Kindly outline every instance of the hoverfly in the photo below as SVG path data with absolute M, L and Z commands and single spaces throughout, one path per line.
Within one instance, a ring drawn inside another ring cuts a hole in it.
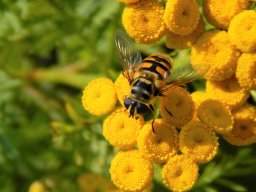
M 182 86 L 198 78 L 199 76 L 191 67 L 185 66 L 174 66 L 172 58 L 169 55 L 161 53 L 153 54 L 147 57 L 143 61 L 141 55 L 135 46 L 135 43 L 128 37 L 124 31 L 120 30 L 116 32 L 115 42 L 118 54 L 120 58 L 123 68 L 123 74 L 128 81 L 131 86 L 131 90 L 129 95 L 125 98 L 124 103 L 125 108 L 129 111 L 129 116 L 134 117 L 138 114 L 142 115 L 149 111 L 153 113 L 154 117 L 152 123 L 152 127 L 154 132 L 153 123 L 154 125 L 155 114 L 154 109 L 152 103 L 153 98 L 157 96 L 163 96 L 170 90 L 177 86 Z

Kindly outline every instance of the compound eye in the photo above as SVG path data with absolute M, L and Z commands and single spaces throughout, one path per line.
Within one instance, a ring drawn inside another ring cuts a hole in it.
M 149 111 L 149 109 L 147 105 L 140 103 L 138 103 L 137 108 L 137 113 L 142 114 L 144 114 Z
M 129 98 L 126 98 L 124 101 L 124 105 L 126 109 L 128 109 L 132 102 L 133 101 Z

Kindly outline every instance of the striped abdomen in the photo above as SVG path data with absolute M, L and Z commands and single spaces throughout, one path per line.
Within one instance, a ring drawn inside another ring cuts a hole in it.
M 142 63 L 140 64 L 139 68 L 140 72 L 144 72 L 149 74 L 152 75 L 155 80 L 166 80 L 170 75 L 172 67 L 172 60 L 168 55 L 162 54 L 154 54 L 144 59 Z

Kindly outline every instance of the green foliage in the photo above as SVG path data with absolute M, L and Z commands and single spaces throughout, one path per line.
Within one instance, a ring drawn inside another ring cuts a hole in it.
M 89 81 L 98 77 L 106 76 L 114 79 L 119 74 L 121 67 L 115 52 L 114 41 L 115 31 L 121 27 L 120 21 L 122 6 L 114 0 L 0 0 L 0 7 L 0 186 L 1 192 L 25 192 L 33 181 L 38 180 L 43 181 L 51 191 L 79 191 L 76 179 L 81 173 L 98 173 L 109 180 L 108 169 L 114 150 L 105 140 L 102 135 L 102 124 L 103 118 L 93 117 L 83 110 L 81 103 L 82 90 Z M 253 191 L 256 174 L 255 159 L 255 146 L 243 148 L 232 147 L 225 143 L 215 160 L 206 165 L 201 167 L 201 177 L 194 190 L 195 191 Z M 166 51 L 162 42 L 150 46 L 140 45 L 138 47 L 144 56 L 159 51 Z M 178 53 L 176 50 L 171 53 L 177 62 L 188 62 L 188 51 Z M 160 181 L 160 174 L 156 174 L 153 191 L 166 190 Z M 191 85 L 194 90 L 204 89 L 204 83 L 200 81 Z M 159 166 L 156 170 L 160 170 Z

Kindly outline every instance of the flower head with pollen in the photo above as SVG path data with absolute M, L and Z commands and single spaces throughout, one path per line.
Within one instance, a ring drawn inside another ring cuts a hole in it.
M 180 127 L 184 125 L 190 121 L 193 117 L 194 111 L 194 104 L 190 95 L 186 90 L 180 87 L 177 87 L 166 93 L 166 96 L 162 97 L 160 103 L 160 112 L 163 118 L 163 120 L 175 126 Z
M 205 30 L 204 27 L 204 23 L 202 19 L 200 19 L 195 29 L 190 33 L 186 35 L 179 35 L 174 33 L 170 31 L 167 31 L 166 34 L 166 47 L 170 48 L 179 49 L 183 49 L 191 47 L 192 45 Z
M 103 127 L 103 134 L 107 141 L 108 140 L 110 144 L 116 147 L 123 148 L 128 149 L 126 148 L 131 148 L 136 144 L 136 140 L 142 127 L 144 123 L 144 120 L 140 117 L 137 119 L 129 117 L 129 114 L 122 108 L 120 108 L 115 111 L 104 120 Z
M 187 35 L 193 32 L 197 25 L 199 20 L 199 11 L 198 7 L 197 2 L 196 0 L 181 0 L 183 1 L 177 0 L 169 0 L 171 1 L 167 1 L 164 16 L 164 21 L 168 29 L 172 32 L 179 35 Z
M 194 103 L 195 109 L 193 119 L 198 119 L 198 108 L 201 103 L 206 100 L 210 98 L 208 96 L 205 92 L 201 91 L 197 91 L 193 92 L 192 94 L 190 94 Z
M 249 92 L 241 88 L 238 83 L 234 76 L 230 78 L 223 81 L 207 81 L 206 86 L 206 92 L 210 98 L 218 100 L 226 105 L 232 109 L 238 108 L 239 107 L 244 104 L 249 96 Z
M 243 52 L 255 52 L 256 50 L 256 10 L 247 10 L 240 13 L 233 18 L 231 22 L 228 30 L 228 34 L 231 42 L 233 44 L 239 49 Z
M 232 131 L 230 133 L 221 135 L 224 137 L 225 140 L 234 145 L 240 146 L 249 145 L 253 143 L 256 143 L 256 107 L 252 105 L 248 104 L 246 104 L 234 112 L 234 127 Z
M 111 178 L 114 184 L 119 188 L 123 190 L 130 191 L 140 191 L 148 187 L 151 183 L 153 175 L 153 165 L 150 161 L 143 158 L 141 154 L 138 150 L 132 150 L 130 151 L 122 151 L 118 152 L 116 156 L 112 159 L 110 170 L 110 172 Z
M 99 78 L 90 82 L 85 88 L 83 92 L 82 101 L 82 102 L 84 109 L 94 115 L 103 115 L 111 111 L 115 105 L 117 101 L 117 97 L 115 88 L 114 84 L 110 79 L 104 78 Z
M 140 133 L 137 140 L 139 149 L 145 158 L 146 158 L 153 162 L 161 164 L 161 163 L 165 163 L 168 159 L 176 154 L 178 150 L 178 133 L 174 126 L 170 126 L 172 125 L 165 123 L 162 119 L 158 119 L 154 122 L 154 126 L 155 134 L 152 130 L 152 123 L 150 122 L 144 125 L 144 126 L 140 132 Z
M 206 163 L 211 160 L 212 160 L 215 155 L 217 154 L 218 148 L 218 142 L 217 137 L 212 129 L 209 128 L 205 125 L 198 121 L 191 121 L 191 122 L 184 126 L 181 130 L 179 138 L 179 145 L 180 149 L 183 153 L 187 155 L 195 161 L 201 163 Z
M 229 108 L 227 107 L 222 103 L 219 101 L 210 99 L 201 103 L 198 109 L 198 116 L 201 122 L 211 128 L 218 133 L 227 133 L 231 131 L 233 127 L 234 123 L 234 121 L 233 117 Z
M 243 53 L 238 60 L 238 63 L 236 73 L 236 77 L 241 87 L 242 87 L 248 90 L 255 89 L 256 89 L 256 53 Z
M 196 42 L 192 47 L 191 58 L 191 63 L 196 71 L 207 79 L 212 80 L 216 80 L 218 81 L 223 80 L 231 76 L 235 73 L 236 65 L 237 60 L 240 54 L 231 44 L 229 40 L 228 34 L 224 31 L 213 30 L 215 31 L 209 31 L 203 34 Z
M 162 173 L 163 181 L 166 186 L 171 190 L 177 192 L 187 191 L 187 190 L 191 189 L 197 180 L 197 179 L 199 175 L 199 170 L 198 165 L 187 156 L 183 155 L 176 155 L 168 160 L 168 162 L 163 166 Z
M 128 78 L 125 78 L 123 74 L 120 74 L 116 80 L 115 83 L 116 90 L 118 99 L 121 104 L 124 105 L 124 101 L 127 95 L 129 95 L 131 90 L 131 87 L 127 79 Z
M 240 12 L 249 8 L 250 1 L 248 0 L 224 0 L 226 1 L 220 0 L 204 0 L 203 3 L 203 11 L 205 16 L 209 23 L 210 23 L 220 29 L 228 29 L 228 27 L 232 18 Z
M 136 41 L 140 43 L 152 43 L 158 41 L 165 33 L 165 28 L 164 23 L 162 17 L 164 13 L 164 8 L 162 4 L 154 0 L 143 0 L 136 3 L 127 5 L 123 11 L 122 20 L 123 25 L 127 33 Z

